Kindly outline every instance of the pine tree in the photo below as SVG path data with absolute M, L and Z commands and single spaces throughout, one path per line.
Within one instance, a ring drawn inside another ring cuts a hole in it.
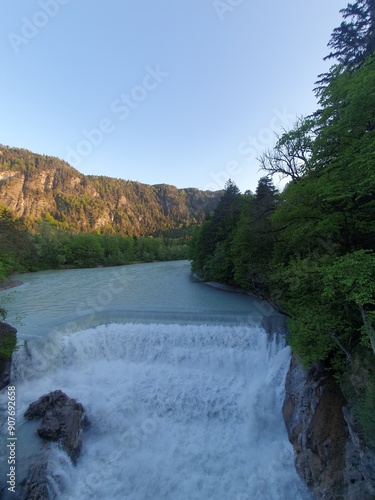
M 339 27 L 335 28 L 331 36 L 331 39 L 327 45 L 333 50 L 325 59 L 336 59 L 339 63 L 345 67 L 355 67 L 362 63 L 365 59 L 373 53 L 375 49 L 375 0 L 357 0 L 357 2 L 350 4 L 345 8 L 341 10 L 344 20 Z
M 338 63 L 333 65 L 328 73 L 319 74 L 316 84 L 315 92 L 319 96 L 327 85 L 336 77 L 343 73 L 346 70 L 354 70 L 359 68 L 366 59 L 374 53 L 375 49 L 375 0 L 357 0 L 354 4 L 349 3 L 348 6 L 340 11 L 343 16 L 344 20 L 339 27 L 335 28 L 332 34 L 328 45 L 332 50 L 323 60 L 335 59 Z

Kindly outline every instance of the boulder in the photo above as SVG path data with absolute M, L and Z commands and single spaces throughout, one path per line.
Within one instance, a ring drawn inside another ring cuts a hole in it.
M 38 435 L 42 438 L 51 441 L 58 441 L 75 464 L 82 448 L 82 432 L 86 424 L 83 408 L 81 404 L 70 398 L 60 390 L 55 391 L 43 396 L 37 401 L 31 404 L 25 413 L 25 418 L 30 419 L 35 419 L 42 418 L 41 426 L 38 429 Z
M 63 489 L 63 484 L 59 485 L 59 476 L 52 477 L 49 468 L 49 463 L 51 456 L 49 441 L 57 442 L 75 464 L 79 456 L 82 445 L 82 432 L 87 425 L 87 421 L 81 404 L 70 398 L 59 389 L 43 396 L 37 401 L 30 404 L 24 415 L 26 419 L 32 420 L 41 419 L 41 424 L 37 431 L 39 436 L 47 441 L 42 446 L 40 450 L 32 459 L 32 463 L 29 467 L 27 475 L 20 483 L 23 492 L 18 496 L 18 500 L 37 500 L 41 499 L 52 500 L 59 496 L 58 490 Z
M 51 495 L 48 480 L 48 455 L 47 450 L 43 450 L 37 457 L 35 461 L 30 467 L 27 479 L 22 482 L 22 494 L 19 496 L 19 500 L 36 500 L 45 499 L 51 500 L 56 497 L 52 494 Z

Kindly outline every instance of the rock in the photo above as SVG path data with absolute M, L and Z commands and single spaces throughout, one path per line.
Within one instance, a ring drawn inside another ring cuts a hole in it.
M 348 500 L 370 500 L 374 494 L 374 475 L 375 461 L 371 463 L 370 450 L 365 454 L 349 425 L 349 413 L 346 401 L 340 388 L 331 375 L 320 369 L 303 370 L 293 355 L 286 381 L 286 394 L 283 407 L 283 414 L 289 438 L 294 447 L 296 468 L 299 474 L 313 492 L 316 499 L 329 500 L 343 499 Z
M 34 463 L 30 468 L 27 480 L 23 481 L 22 486 L 23 488 L 22 495 L 19 496 L 19 500 L 35 500 L 46 499 L 50 500 L 55 497 L 50 494 L 48 483 L 48 455 L 47 451 L 42 451 Z
M 26 220 L 39 219 L 52 213 L 58 221 L 62 217 L 72 229 L 80 231 L 92 231 L 111 226 L 117 231 L 120 226 L 123 233 L 137 236 L 164 231 L 166 227 L 173 231 L 184 225 L 190 225 L 193 219 L 199 223 L 203 221 L 207 213 L 215 209 L 224 191 L 204 191 L 192 188 L 179 189 L 165 184 L 148 185 L 133 181 L 104 177 L 86 176 L 68 165 L 65 161 L 17 148 L 10 148 L 0 144 L 0 154 L 2 158 L 0 165 L 0 201 L 17 217 L 21 217 Z M 72 200 L 81 199 L 81 211 L 77 214 Z M 17 167 L 10 169 L 5 166 L 14 163 Z M 95 199 L 95 209 L 91 204 Z
M 289 439 L 294 446 L 296 467 L 299 474 L 313 491 L 316 498 L 327 499 L 342 498 L 344 484 L 343 472 L 345 457 L 346 434 L 345 423 L 341 411 L 345 401 L 331 377 L 327 376 L 324 372 L 304 371 L 298 363 L 294 356 L 286 379 L 286 396 L 283 408 L 283 413 L 288 433 Z
M 11 280 L 7 279 L 0 282 L 0 290 L 4 290 L 12 288 L 19 286 L 23 284 L 23 282 L 16 280 Z
M 25 413 L 25 418 L 30 419 L 35 419 L 42 418 L 42 422 L 37 432 L 40 437 L 50 441 L 58 441 L 70 457 L 75 464 L 82 448 L 82 432 L 86 424 L 83 408 L 81 404 L 70 398 L 60 390 L 57 390 L 41 397 L 38 401 L 31 404 Z
M 17 335 L 16 337 L 17 330 L 8 324 L 0 321 L 0 352 L 4 354 L 0 354 L 0 390 L 9 385 L 10 381 L 11 366 L 12 356 L 12 351 L 15 349 L 17 341 Z
M 347 492 L 347 499 L 352 500 L 362 499 L 366 500 L 375 498 L 375 453 L 365 444 L 361 438 L 349 406 L 343 408 L 343 414 L 349 433 L 349 437 L 346 450 L 346 461 L 344 473 L 345 489 Z
M 58 442 L 75 465 L 82 447 L 82 432 L 87 424 L 82 405 L 66 395 L 60 389 L 43 396 L 37 401 L 29 405 L 24 415 L 26 419 L 43 419 L 37 431 L 39 436 L 48 441 Z M 65 485 L 59 483 L 59 476 L 52 476 L 49 467 L 49 461 L 51 457 L 50 445 L 45 443 L 37 454 L 32 458 L 33 462 L 28 471 L 27 477 L 21 481 L 22 492 L 17 500 L 52 500 L 59 496 L 58 491 L 62 490 Z M 67 456 L 65 460 L 70 461 Z
M 66 486 L 66 474 L 70 469 L 71 461 L 64 451 L 64 457 L 58 456 L 58 468 L 56 468 L 56 450 L 52 449 L 51 442 L 43 445 L 39 453 L 35 456 L 32 464 L 29 468 L 27 477 L 20 481 L 16 500 L 53 500 L 61 497 L 64 493 Z M 11 500 L 12 495 L 4 496 L 4 500 Z

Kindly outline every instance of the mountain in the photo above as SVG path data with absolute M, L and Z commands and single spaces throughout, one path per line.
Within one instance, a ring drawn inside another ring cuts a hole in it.
M 101 176 L 84 175 L 65 162 L 57 158 L 33 153 L 27 150 L 0 145 L 0 202 L 11 210 L 13 214 L 24 219 L 28 226 L 33 226 L 37 220 L 44 219 L 53 224 L 79 231 L 96 231 L 138 236 L 149 235 L 173 234 L 177 231 L 202 222 L 206 214 L 215 208 L 223 192 L 202 191 L 194 188 L 180 189 L 167 184 L 148 185 L 137 182 Z

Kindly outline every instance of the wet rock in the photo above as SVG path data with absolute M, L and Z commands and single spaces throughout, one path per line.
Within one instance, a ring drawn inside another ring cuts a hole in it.
M 340 388 L 330 374 L 318 369 L 304 370 L 293 355 L 286 382 L 286 393 L 283 409 L 283 414 L 289 438 L 294 447 L 296 468 L 299 474 L 313 492 L 316 499 L 329 500 L 343 499 L 348 500 L 369 500 L 373 498 L 375 482 L 375 465 L 369 449 L 365 450 L 353 428 L 347 403 Z
M 86 424 L 83 408 L 81 404 L 70 398 L 60 390 L 57 390 L 41 397 L 39 400 L 31 404 L 25 413 L 25 418 L 30 419 L 35 419 L 42 418 L 41 426 L 39 427 L 37 432 L 40 437 L 50 441 L 58 441 L 70 457 L 75 464 L 80 453 L 82 445 L 82 432 Z
M 65 452 L 64 456 L 69 463 L 70 459 L 75 464 L 79 456 L 82 445 L 82 433 L 87 424 L 82 405 L 66 395 L 60 389 L 43 396 L 37 401 L 29 405 L 24 417 L 31 420 L 42 419 L 41 424 L 37 431 L 39 436 L 46 440 L 39 451 L 32 458 L 32 462 L 28 469 L 27 475 L 20 483 L 22 493 L 18 496 L 18 500 L 51 500 L 57 498 L 64 487 L 58 475 L 52 473 L 50 469 L 51 451 L 49 442 L 57 442 Z
M 16 337 L 17 330 L 13 327 L 6 323 L 0 321 L 0 390 L 9 385 L 10 381 L 11 366 L 12 358 L 12 352 L 15 348 L 17 343 L 17 335 Z
M 367 500 L 375 498 L 375 453 L 366 445 L 362 439 L 349 406 L 343 408 L 343 414 L 349 433 L 349 437 L 346 450 L 346 461 L 344 473 L 345 489 L 348 500 L 355 500 L 359 499 Z
M 48 481 L 48 453 L 45 449 L 37 458 L 33 465 L 30 467 L 27 479 L 23 481 L 22 485 L 23 489 L 21 495 L 19 495 L 18 500 L 36 500 L 45 499 L 51 500 L 56 497 L 50 491 Z

